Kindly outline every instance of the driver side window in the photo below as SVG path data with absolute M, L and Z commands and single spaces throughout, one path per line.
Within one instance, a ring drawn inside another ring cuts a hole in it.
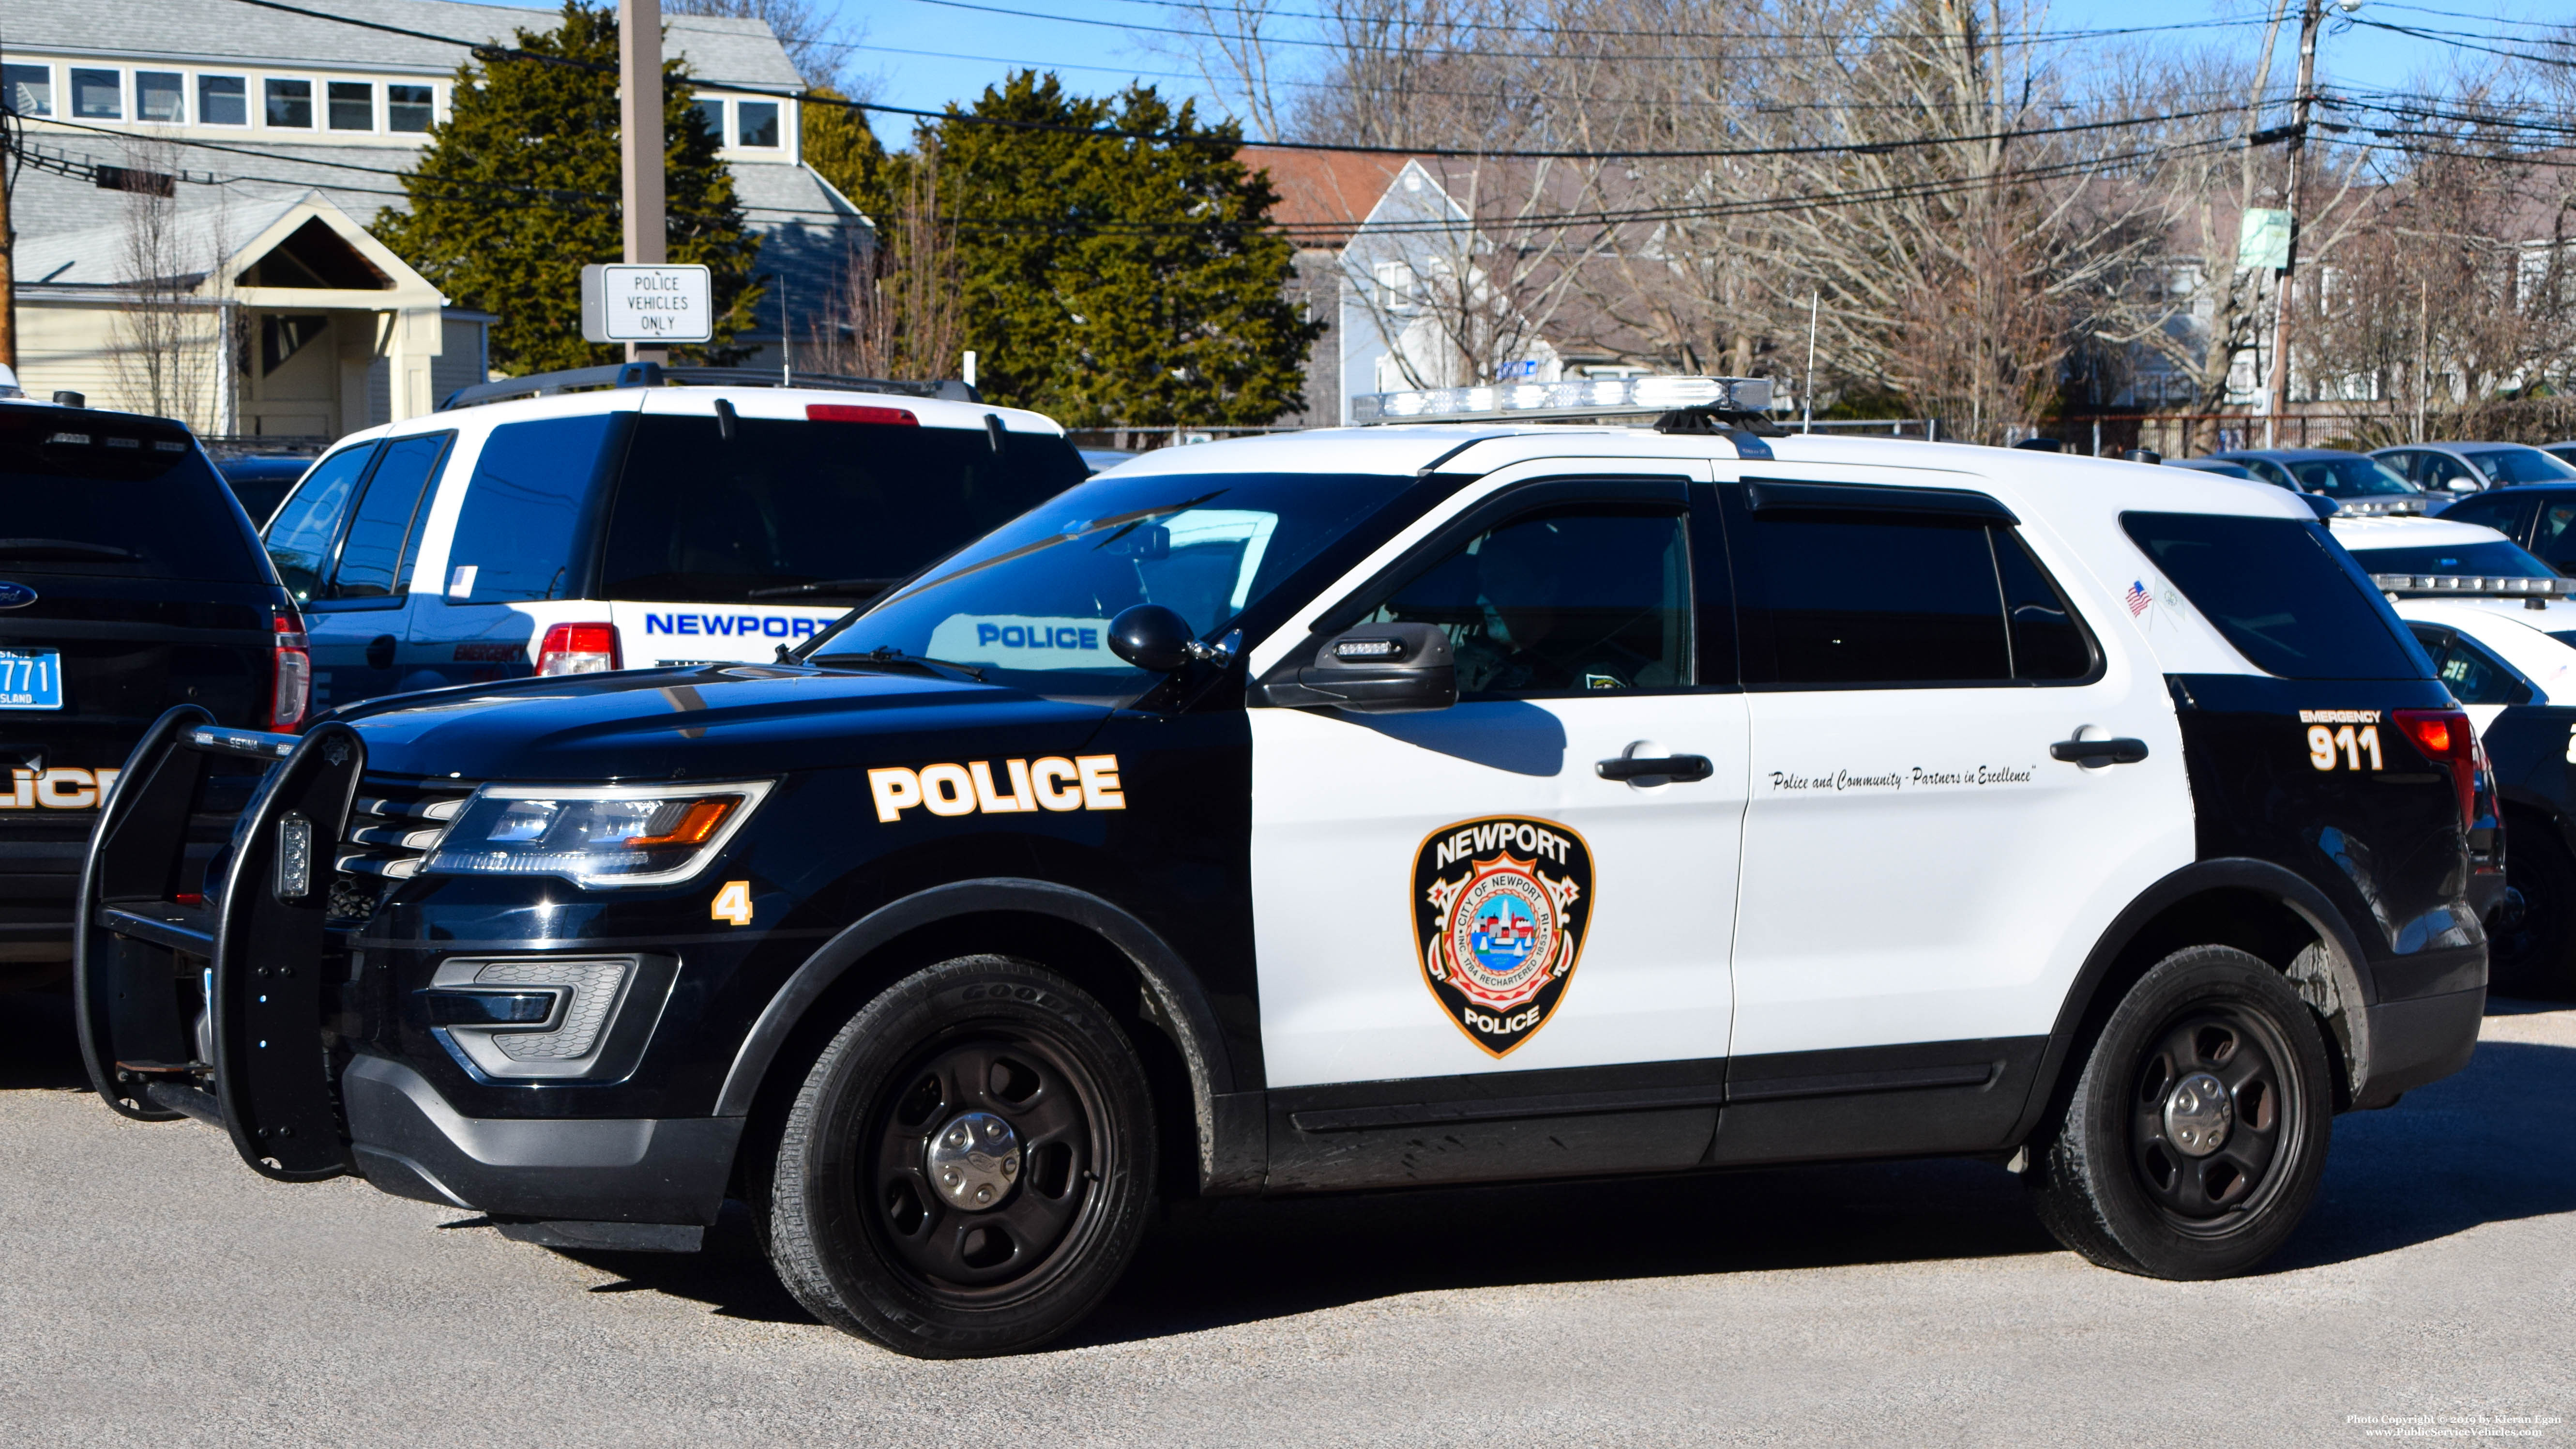
M 1363 622 L 1423 622 L 1443 629 L 1453 645 L 1461 699 L 1504 698 L 1684 687 L 1694 684 L 1690 567 L 1685 520 L 1679 513 L 1588 509 L 1551 512 L 1518 519 L 1487 531 L 1403 585 Z

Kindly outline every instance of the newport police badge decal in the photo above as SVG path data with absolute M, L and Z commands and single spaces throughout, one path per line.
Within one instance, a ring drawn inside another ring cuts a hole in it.
M 1433 833 L 1419 848 L 1412 880 L 1417 939 L 1426 982 L 1454 1024 L 1490 1056 L 1501 1057 L 1525 1042 L 1552 1016 L 1570 983 L 1588 927 L 1594 871 L 1586 843 L 1569 827 L 1536 818 L 1505 816 L 1460 822 Z

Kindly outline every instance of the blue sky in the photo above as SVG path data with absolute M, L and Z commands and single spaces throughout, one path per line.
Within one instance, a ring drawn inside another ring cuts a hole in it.
M 853 70 L 878 76 L 877 100 L 926 110 L 972 97 L 1018 68 L 1033 66 L 1060 71 L 1070 90 L 1104 93 L 1136 78 L 1153 82 L 1170 94 L 1204 96 L 1207 91 L 1175 36 L 1155 36 L 1147 27 L 1171 25 L 1170 12 L 1149 0 L 971 0 L 983 10 L 944 0 L 824 0 L 836 5 L 846 33 L 860 43 L 849 53 Z M 2398 89 L 2426 76 L 2428 66 L 2461 66 L 2477 72 L 2504 63 L 2491 57 L 2373 28 L 2330 23 L 2320 51 L 2321 72 L 2330 84 L 2376 89 Z M 2564 6 L 2476 0 L 2430 0 L 2426 5 L 2364 0 L 2361 19 L 2501 37 L 2532 34 L 2530 22 L 2566 19 Z M 2140 5 L 2136 0 L 2061 0 L 2046 13 L 2045 26 L 2060 29 L 2182 24 L 2262 15 L 2262 0 L 2179 0 L 2170 8 Z M 2255 46 L 2261 30 L 2248 27 L 2174 32 L 2154 39 L 2163 43 Z M 901 117 L 877 117 L 879 133 L 899 145 L 910 127 Z M 2286 26 L 2276 54 L 2284 69 L 2294 60 L 2295 27 Z M 1314 9 L 1300 0 L 1286 0 L 1283 9 Z M 543 0 L 518 0 L 538 8 L 554 8 Z

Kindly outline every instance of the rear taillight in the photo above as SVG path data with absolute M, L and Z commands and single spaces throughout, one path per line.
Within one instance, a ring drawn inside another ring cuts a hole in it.
M 289 611 L 272 613 L 273 687 L 268 728 L 279 733 L 299 730 L 310 704 L 312 670 L 303 623 L 295 613 Z
M 535 668 L 538 677 L 615 671 L 623 666 L 616 627 L 607 623 L 573 623 L 552 625 L 541 641 Z
M 2460 709 L 2402 709 L 2392 711 L 2392 720 L 2421 753 L 2434 762 L 2447 767 L 2452 779 L 2463 837 L 2476 828 L 2478 779 L 2484 755 L 2468 715 Z

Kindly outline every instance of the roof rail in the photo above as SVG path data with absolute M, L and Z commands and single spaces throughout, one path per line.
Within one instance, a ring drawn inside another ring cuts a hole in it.
M 888 394 L 980 404 L 983 400 L 974 386 L 957 380 L 899 381 L 810 373 L 790 375 L 783 369 L 707 366 L 669 366 L 648 362 L 630 363 L 538 373 L 468 386 L 452 392 L 439 404 L 438 411 L 514 399 L 553 395 L 594 388 L 681 386 L 781 387 Z

